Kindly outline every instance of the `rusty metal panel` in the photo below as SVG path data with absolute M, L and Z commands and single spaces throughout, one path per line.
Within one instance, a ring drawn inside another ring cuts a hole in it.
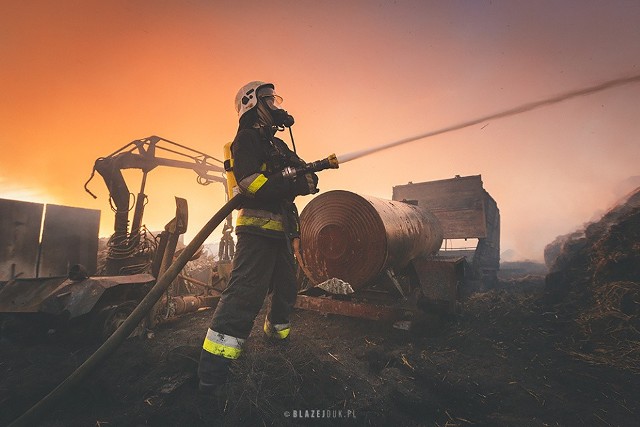
M 396 320 L 402 317 L 404 311 L 400 309 L 376 304 L 339 300 L 329 298 L 298 295 L 295 306 L 297 308 L 352 317 L 356 317 L 375 320 Z
M 421 183 L 411 183 L 393 187 L 393 200 L 416 200 L 419 206 L 427 208 L 437 217 L 441 224 L 445 239 L 478 238 L 487 237 L 487 228 L 485 214 L 485 200 L 492 197 L 484 190 L 480 175 L 469 176 Z
M 40 261 L 38 273 L 38 277 L 50 277 L 67 275 L 70 265 L 81 264 L 86 267 L 89 274 L 95 274 L 97 266 L 98 235 L 100 216 L 100 211 L 73 207 L 54 205 L 47 205 L 42 236 Z
M 0 281 L 6 281 L 11 279 L 11 275 L 27 278 L 36 277 L 36 269 L 43 204 L 12 200 L 0 199 Z
M 412 261 L 420 283 L 423 296 L 430 302 L 441 303 L 446 304 L 449 312 L 454 312 L 456 302 L 458 298 L 458 287 L 464 278 L 464 258 L 450 258 L 437 257 L 433 258 L 417 258 Z
M 61 286 L 57 288 L 46 298 L 42 300 L 39 309 L 42 312 L 53 314 L 59 314 L 68 311 L 70 319 L 88 313 L 93 308 L 105 291 L 105 290 L 122 285 L 141 284 L 151 283 L 156 279 L 152 276 L 147 274 L 139 274 L 130 276 L 114 276 L 94 277 L 79 281 L 66 280 Z
M 107 276 L 90 278 L 80 281 L 74 281 L 64 277 L 46 278 L 18 279 L 9 282 L 0 289 L 0 312 L 9 313 L 42 312 L 56 315 L 66 311 L 71 318 L 88 313 L 96 304 L 106 289 L 122 285 L 145 284 L 155 281 L 154 277 L 148 274 L 139 274 L 128 276 Z
M 9 282 L 0 289 L 0 312 L 5 313 L 21 313 L 38 312 L 42 302 L 63 285 L 65 281 L 64 277 L 43 279 L 35 278 L 24 279 L 19 278 Z

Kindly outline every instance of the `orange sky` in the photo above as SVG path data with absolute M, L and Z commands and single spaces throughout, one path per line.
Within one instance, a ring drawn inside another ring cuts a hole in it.
M 271 2 L 173 1 L 42 1 L 4 2 L 0 23 L 0 197 L 61 204 L 102 210 L 101 236 L 111 234 L 113 222 L 106 189 L 98 176 L 89 186 L 99 197 L 96 201 L 82 189 L 96 158 L 109 154 L 131 141 L 155 134 L 221 158 L 221 146 L 233 138 L 238 123 L 232 103 L 238 87 L 253 79 L 273 81 L 295 119 L 294 134 L 299 153 L 308 161 L 390 142 L 602 81 L 640 72 L 640 2 L 565 1 L 514 2 L 510 1 L 275 1 Z M 520 258 L 541 259 L 544 246 L 558 235 L 575 229 L 611 204 L 628 185 L 628 177 L 640 175 L 640 85 L 630 85 L 406 145 L 345 164 L 340 170 L 321 173 L 320 190 L 343 189 L 390 199 L 392 185 L 479 174 L 502 212 L 502 250 L 513 249 Z M 174 195 L 188 198 L 190 211 L 189 239 L 224 202 L 222 185 L 199 186 L 192 171 L 157 169 L 148 176 L 145 222 L 150 229 L 161 229 L 175 213 Z M 137 192 L 139 173 L 127 173 L 131 190 Z M 299 198 L 301 209 L 311 198 Z

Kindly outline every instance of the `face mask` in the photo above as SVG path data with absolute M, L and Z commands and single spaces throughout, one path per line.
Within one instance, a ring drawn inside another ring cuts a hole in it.
M 290 127 L 294 124 L 294 118 L 286 111 L 282 109 L 278 109 L 274 110 L 270 110 L 271 114 L 275 126 L 279 126 Z
M 279 127 L 291 127 L 294 123 L 293 117 L 287 113 L 287 111 L 280 108 L 280 105 L 283 99 L 272 90 L 274 89 L 266 88 L 266 92 L 259 93 L 259 98 L 263 105 L 267 107 L 273 120 L 273 125 Z

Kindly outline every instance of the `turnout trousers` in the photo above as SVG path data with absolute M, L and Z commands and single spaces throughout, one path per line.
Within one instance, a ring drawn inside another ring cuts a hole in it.
M 270 294 L 270 304 L 265 321 L 264 330 L 267 336 L 282 340 L 288 336 L 290 328 L 289 317 L 295 303 L 297 292 L 293 257 L 285 239 L 268 237 L 247 233 L 238 233 L 237 238 L 237 248 L 233 263 L 233 267 L 228 285 L 222 294 L 213 316 L 212 321 L 203 345 L 198 372 L 201 388 L 225 383 L 231 361 L 240 356 L 244 342 L 251 332 L 255 319 L 263 304 L 266 296 Z

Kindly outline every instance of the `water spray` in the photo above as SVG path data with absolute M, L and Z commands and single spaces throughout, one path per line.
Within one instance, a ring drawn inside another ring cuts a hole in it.
M 487 121 L 519 114 L 547 106 L 580 96 L 587 95 L 622 85 L 640 82 L 640 74 L 635 76 L 620 78 L 603 82 L 595 85 L 561 94 L 545 99 L 524 104 L 516 107 L 450 126 L 378 146 L 348 153 L 338 156 L 332 154 L 326 158 L 297 167 L 288 167 L 283 170 L 282 175 L 287 178 L 291 178 L 308 173 L 337 168 L 342 164 L 384 150 L 411 142 L 469 127 Z
M 564 101 L 575 97 L 587 95 L 622 85 L 640 82 L 640 75 L 628 77 L 608 81 L 592 86 L 568 92 L 545 99 L 524 104 L 510 109 L 453 125 L 436 130 L 375 147 L 352 152 L 337 156 L 337 163 L 341 164 L 384 150 L 418 140 L 450 132 L 468 127 L 491 120 L 515 115 Z

